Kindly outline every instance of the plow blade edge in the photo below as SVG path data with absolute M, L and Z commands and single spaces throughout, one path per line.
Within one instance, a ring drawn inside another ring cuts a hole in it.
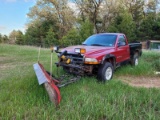
M 35 72 L 38 80 L 39 85 L 40 85 L 44 84 L 46 91 L 47 91 L 51 101 L 54 102 L 55 105 L 58 105 L 60 103 L 61 99 L 59 88 L 56 86 L 56 83 L 58 83 L 58 81 L 50 76 L 46 71 L 42 65 L 43 64 L 37 63 L 36 62 L 33 66 Z

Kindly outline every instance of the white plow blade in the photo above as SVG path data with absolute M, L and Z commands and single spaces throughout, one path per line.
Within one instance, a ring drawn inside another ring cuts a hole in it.
M 43 84 L 44 83 L 48 82 L 46 77 L 45 76 L 45 75 L 38 63 L 37 63 L 33 65 L 33 67 L 37 77 L 39 85 Z

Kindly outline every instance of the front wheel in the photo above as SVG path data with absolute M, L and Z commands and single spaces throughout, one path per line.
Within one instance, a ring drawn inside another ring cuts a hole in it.
M 105 82 L 106 81 L 111 80 L 113 75 L 113 67 L 111 63 L 107 62 L 105 64 L 101 65 L 98 71 L 98 79 Z

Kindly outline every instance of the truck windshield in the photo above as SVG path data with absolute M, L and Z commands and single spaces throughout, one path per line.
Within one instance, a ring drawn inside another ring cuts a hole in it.
M 83 45 L 92 46 L 102 46 L 113 47 L 115 44 L 116 39 L 117 35 L 93 35 L 91 36 L 84 41 L 83 44 Z

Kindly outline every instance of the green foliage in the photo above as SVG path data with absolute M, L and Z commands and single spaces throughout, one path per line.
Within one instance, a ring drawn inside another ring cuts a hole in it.
M 144 5 L 144 2 L 146 1 L 142 0 L 136 0 L 134 4 L 130 7 L 129 12 L 131 13 L 134 23 L 135 21 L 136 27 L 140 27 L 139 26 L 144 17 L 144 11 L 143 11 L 145 3 Z
M 12 44 L 24 44 L 24 38 L 23 33 L 19 30 L 13 30 L 9 35 L 9 43 Z
M 92 1 L 84 0 L 74 0 L 74 4 L 72 4 L 72 9 L 70 6 L 69 1 L 65 0 L 57 1 L 59 0 L 38 0 L 33 7 L 30 8 L 28 15 L 29 21 L 27 25 L 27 29 L 24 35 L 18 31 L 13 30 L 9 37 L 9 41 L 7 36 L 2 36 L 2 39 L 0 39 L 0 42 L 17 44 L 30 45 L 40 46 L 47 47 L 53 44 L 59 45 L 63 47 L 71 45 L 80 44 L 87 38 L 91 35 L 95 33 L 104 32 L 120 32 L 125 34 L 128 38 L 129 42 L 134 41 L 139 41 L 151 39 L 160 39 L 160 13 L 156 10 L 159 4 L 157 0 L 155 1 L 148 1 L 146 5 L 144 0 L 121 0 L 117 1 L 109 0 L 90 0 Z M 74 9 L 77 8 L 78 10 Z
M 2 43 L 3 39 L 1 33 L 0 36 L 0 43 Z
M 2 39 L 3 43 L 9 43 L 9 39 L 7 35 L 3 35 L 3 41 Z
M 80 35 L 79 37 L 78 30 L 74 28 L 72 29 L 68 32 L 66 36 L 63 36 L 62 40 L 61 38 L 61 44 L 60 45 L 64 47 L 65 46 L 73 45 L 80 44 L 81 44 L 80 39 Z
M 89 20 L 84 21 L 86 22 L 82 22 L 80 28 L 79 27 L 80 31 L 79 29 L 80 40 L 81 44 L 84 40 L 85 42 L 85 38 L 86 39 L 91 35 L 93 34 L 93 25 L 90 21 L 89 23 Z
M 145 18 L 144 20 L 143 18 L 143 20 L 140 27 L 139 32 L 137 35 L 143 40 L 150 39 L 150 40 L 153 39 L 160 39 L 159 33 L 160 31 L 160 18 L 155 18 L 154 13 L 148 13 L 148 14 Z
M 50 28 L 46 35 L 45 42 L 45 46 L 49 46 L 48 47 L 52 45 L 58 45 L 59 43 L 57 39 L 56 40 L 56 36 L 54 32 L 52 27 L 50 27 Z
M 131 14 L 127 13 L 127 11 L 124 11 L 124 12 L 118 15 L 115 19 L 113 23 L 109 26 L 108 31 L 111 32 L 117 32 L 126 34 L 126 37 L 127 35 L 129 41 L 131 41 L 135 40 L 136 36 L 135 37 L 135 32 L 136 28 L 135 27 L 135 23 L 132 18 Z
M 63 37 L 60 41 L 60 45 L 64 47 L 65 46 L 80 44 L 82 44 L 83 41 L 91 35 L 93 34 L 93 24 L 91 24 L 87 19 L 86 21 L 81 23 L 79 29 L 79 30 L 75 28 L 73 28 L 66 34 L 68 35 L 63 36 Z
M 44 21 L 42 22 L 38 22 L 33 26 L 29 26 L 29 27 L 26 32 L 25 37 L 25 41 L 27 45 L 33 45 L 46 47 L 51 46 L 48 44 L 55 44 L 52 42 L 56 42 L 57 45 L 57 33 L 55 32 L 57 29 L 53 21 Z M 52 37 L 54 38 L 51 38 Z
M 34 6 L 30 8 L 30 10 L 28 14 L 27 13 L 29 20 L 30 18 L 30 23 L 29 23 L 32 27 L 32 24 L 36 24 L 37 22 L 37 21 L 41 23 L 46 22 L 47 24 L 49 23 L 48 27 L 52 26 L 55 33 L 60 39 L 70 30 L 75 22 L 75 18 L 77 18 L 74 16 L 74 12 L 68 5 L 68 1 L 66 0 L 60 0 L 62 1 L 56 0 L 40 0 L 36 1 Z M 45 33 L 47 32 L 49 28 L 48 28 Z M 56 30 L 55 28 L 56 25 Z M 43 26 L 42 28 L 44 28 Z
M 25 43 L 28 45 L 35 45 L 40 46 L 47 47 L 54 44 L 55 45 L 61 45 L 62 47 L 71 45 L 80 44 L 87 38 L 91 35 L 93 34 L 93 26 L 87 19 L 83 24 L 83 21 L 80 25 L 79 30 L 75 28 L 70 29 L 65 36 L 60 36 L 63 37 L 58 39 L 58 37 L 59 31 L 55 31 L 57 30 L 57 28 L 52 22 L 46 21 L 35 24 L 35 26 L 30 26 L 27 30 L 25 36 Z
M 29 27 L 26 32 L 25 37 L 25 43 L 28 45 L 36 45 L 40 46 L 41 44 L 39 33 L 38 27 Z
M 146 17 L 143 21 L 140 28 L 140 32 L 139 36 L 143 39 L 151 39 L 153 36 L 153 30 L 152 29 L 154 21 L 153 20 L 153 16 L 150 16 L 150 15 Z
M 15 40 L 16 44 L 23 45 L 25 44 L 24 37 L 23 33 L 19 30 L 18 30 L 16 34 L 16 42 Z

